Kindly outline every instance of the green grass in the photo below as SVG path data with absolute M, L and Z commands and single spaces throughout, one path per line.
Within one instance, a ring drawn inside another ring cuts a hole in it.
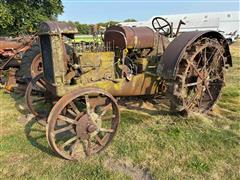
M 0 178 L 7 179 L 24 179 L 28 178 L 49 179 L 131 179 L 146 176 L 155 179 L 240 179 L 240 87 L 239 83 L 240 57 L 233 57 L 234 67 L 229 69 L 226 80 L 226 86 L 212 116 L 207 116 L 199 114 L 194 114 L 188 118 L 182 118 L 166 114 L 164 108 L 160 106 L 160 111 L 148 110 L 145 109 L 141 111 L 123 109 L 121 114 L 122 116 L 118 132 L 113 142 L 104 152 L 80 162 L 72 162 L 64 160 L 55 155 L 48 146 L 45 136 L 45 128 L 39 125 L 33 120 L 26 122 L 18 118 L 27 113 L 23 106 L 24 101 L 21 95 L 14 94 L 10 95 L 0 91 L 1 112 L 0 151 Z
M 87 42 L 92 42 L 93 41 L 93 37 L 89 35 L 90 36 L 80 36 L 75 38 L 75 41 L 78 42 L 84 41 Z
M 93 42 L 94 40 L 92 35 L 86 35 L 82 36 L 76 36 L 74 40 L 76 42 L 82 42 L 80 41 L 89 42 Z M 98 36 L 97 42 L 101 42 L 101 38 L 102 37 Z

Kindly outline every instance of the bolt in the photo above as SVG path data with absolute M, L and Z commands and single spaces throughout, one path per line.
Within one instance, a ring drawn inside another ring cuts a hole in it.
M 95 125 L 90 125 L 87 127 L 87 131 L 90 133 L 94 132 L 97 128 Z

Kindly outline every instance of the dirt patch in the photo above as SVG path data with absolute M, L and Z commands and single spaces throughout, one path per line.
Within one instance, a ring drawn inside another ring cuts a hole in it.
M 169 111 L 169 104 L 170 106 L 169 100 L 165 97 L 156 98 L 154 97 L 124 97 L 119 99 L 118 98 L 118 103 L 120 107 L 120 108 L 132 110 L 137 110 L 145 112 L 152 114 L 155 114 L 156 112 L 163 111 Z
M 9 135 L 11 133 L 11 129 L 7 129 L 2 127 L 1 125 L 0 128 L 0 140 L 1 138 L 1 137 L 5 135 Z
M 25 115 L 22 115 L 17 118 L 17 121 L 21 124 L 25 125 L 30 121 L 36 118 L 33 116 L 35 115 L 29 114 Z
M 148 169 L 147 168 L 143 168 L 136 166 L 135 167 L 131 164 L 133 163 L 128 163 L 125 161 L 123 162 L 110 159 L 110 160 L 105 161 L 104 166 L 109 169 L 113 171 L 118 171 L 123 173 L 133 178 L 133 179 L 140 180 L 138 179 L 145 180 L 152 180 L 153 178 Z

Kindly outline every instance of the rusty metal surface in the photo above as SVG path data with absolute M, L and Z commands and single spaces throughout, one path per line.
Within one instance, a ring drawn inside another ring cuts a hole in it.
M 1 56 L 4 57 L 10 57 L 14 55 L 18 52 L 22 50 L 21 49 L 29 45 L 29 42 L 30 44 L 32 40 L 32 36 L 28 36 L 24 37 L 19 37 L 14 39 L 4 38 L 6 39 L 1 39 L 0 42 L 0 58 Z
M 43 72 L 43 69 L 42 56 L 40 52 L 33 60 L 31 66 L 31 76 L 32 78 Z
M 57 86 L 55 90 L 56 95 L 61 97 L 62 96 L 76 89 L 80 89 L 86 87 L 91 87 L 100 88 L 110 93 L 114 96 L 122 97 L 123 96 L 132 96 L 149 95 L 153 95 L 158 93 L 159 91 L 159 81 L 160 79 L 152 74 L 147 75 L 149 74 L 146 73 L 145 75 L 143 74 L 136 75 L 132 77 L 131 81 L 129 81 L 125 78 L 119 79 L 115 81 L 107 80 L 99 80 L 94 82 L 90 82 L 85 84 L 80 83 L 73 85 L 67 85 Z
M 178 65 L 176 79 L 175 81 L 169 81 L 169 95 L 172 103 L 173 103 L 176 110 L 186 113 L 190 111 L 201 112 L 205 112 L 209 111 L 219 98 L 221 93 L 221 90 L 224 85 L 224 74 L 226 62 L 226 57 L 224 51 L 225 51 L 221 44 L 215 39 L 205 38 L 200 39 L 192 44 L 191 45 L 191 50 L 185 50 L 183 57 Z
M 53 104 L 52 104 L 56 98 L 51 92 L 49 89 L 51 89 L 44 79 L 43 75 L 42 73 L 35 76 L 28 85 L 25 94 L 25 98 L 28 109 L 31 113 L 37 117 L 42 118 L 46 118 L 48 115 L 51 109 Z M 47 90 L 48 88 L 48 92 Z
M 52 96 L 59 100 L 53 104 L 55 104 L 48 117 L 47 130 L 47 139 L 49 144 L 54 151 L 62 157 L 70 160 L 74 160 L 84 156 L 89 156 L 103 150 L 112 140 L 116 132 L 120 117 L 119 109 L 114 97 L 129 96 L 137 96 L 158 95 L 162 92 L 167 94 L 171 101 L 173 106 L 178 112 L 199 110 L 200 112 L 204 112 L 210 109 L 216 102 L 220 95 L 224 82 L 224 69 L 226 64 L 231 65 L 231 57 L 229 52 L 229 48 L 226 44 L 223 37 L 219 33 L 211 31 L 203 32 L 191 32 L 182 34 L 169 44 L 169 40 L 164 36 L 146 27 L 118 27 L 116 26 L 108 28 L 105 34 L 103 48 L 94 48 L 91 44 L 78 46 L 72 44 L 73 49 L 69 56 L 64 45 L 64 39 L 63 34 L 73 38 L 75 33 L 73 28 L 65 24 L 53 22 L 47 22 L 42 24 L 39 32 L 43 62 L 44 76 L 38 74 L 39 79 L 35 79 L 30 85 L 26 94 L 27 101 L 30 110 L 35 113 L 42 108 L 36 109 L 32 108 L 34 95 L 36 95 L 39 101 L 38 94 L 34 94 L 37 89 L 41 89 L 44 92 L 40 99 L 47 100 Z M 161 30 L 169 24 L 159 27 Z M 50 96 L 46 98 L 45 94 L 50 94 Z M 108 124 L 107 128 L 102 125 Z
M 191 32 L 183 33 L 174 39 L 169 45 L 163 55 L 160 62 L 157 73 L 161 76 L 166 79 L 175 79 L 176 77 L 176 73 L 178 64 L 180 60 L 181 59 L 185 49 L 200 37 L 206 37 L 215 38 L 221 41 L 222 45 L 224 46 L 227 59 L 227 62 L 231 67 L 232 63 L 231 56 L 230 54 L 228 45 L 224 42 L 224 38 L 220 33 L 213 31 L 195 31 Z
M 16 84 L 16 69 L 10 69 L 8 73 L 7 78 L 5 89 L 10 92 L 12 92 L 16 86 L 17 82 Z
M 73 35 L 78 33 L 78 31 L 76 27 L 72 24 L 63 22 L 49 21 L 42 23 L 39 28 L 39 33 L 40 35 L 47 34 L 53 34 L 57 35 L 62 34 L 68 36 L 69 34 L 69 37 L 73 37 Z
M 28 74 L 28 71 L 31 72 L 32 77 L 39 73 L 40 69 L 35 68 L 35 65 L 40 64 L 41 64 L 41 58 L 38 58 L 38 62 L 31 65 L 31 61 L 29 69 L 25 69 L 27 68 L 25 67 L 20 66 L 27 63 L 29 63 L 24 61 L 24 56 L 26 52 L 29 52 L 33 44 L 37 42 L 38 37 L 33 35 L 34 36 L 28 36 L 13 38 L 15 39 L 5 38 L 0 40 L 0 71 L 1 77 L 0 79 L 1 83 L 6 84 L 5 88 L 9 90 L 9 87 L 16 87 L 19 82 L 25 82 L 29 80 L 24 81 L 24 74 L 20 76 L 18 74 L 21 68 L 24 73 Z M 14 69 L 17 72 L 13 74 L 15 77 L 13 78 L 12 74 L 6 73 L 4 72 L 14 68 Z M 8 80 L 5 83 L 4 79 Z M 26 59 L 30 61 L 33 59 Z M 6 77 L 2 76 L 4 73 Z M 33 61 L 36 62 L 37 60 Z
M 123 49 L 128 48 L 141 48 L 139 49 L 146 48 L 153 48 L 154 46 L 154 31 L 151 29 L 147 27 L 130 27 L 124 26 L 122 27 L 118 26 L 115 26 L 108 28 L 105 33 L 104 38 L 105 44 L 109 43 L 113 44 L 113 45 Z
M 48 119 L 47 128 L 47 136 L 48 142 L 52 149 L 58 154 L 64 158 L 70 160 L 74 160 L 84 158 L 84 157 L 93 155 L 101 151 L 106 148 L 113 139 L 117 131 L 117 129 L 120 119 L 120 114 L 118 106 L 113 96 L 109 93 L 100 89 L 96 88 L 85 88 L 81 89 L 74 90 L 71 94 L 67 94 L 60 99 L 53 108 L 49 115 Z
M 22 58 L 17 56 L 21 53 L 24 53 L 30 48 L 32 44 L 36 39 L 36 37 L 32 36 L 28 36 L 30 37 L 18 38 L 15 40 L 10 40 L 6 39 L 2 41 L 0 41 L 0 57 L 4 58 L 5 59 L 1 62 L 0 63 L 0 69 L 3 70 L 4 70 L 6 66 L 7 66 L 15 59 L 20 59 Z
M 8 57 L 10 56 L 15 52 L 13 51 L 21 47 L 22 45 L 21 43 L 14 41 L 6 41 L 0 40 L 0 52 L 1 56 L 6 56 Z

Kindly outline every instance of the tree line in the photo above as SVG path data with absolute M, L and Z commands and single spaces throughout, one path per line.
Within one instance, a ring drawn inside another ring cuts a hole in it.
M 68 21 L 68 23 L 74 24 L 78 30 L 79 34 L 91 34 L 92 30 L 92 27 L 95 25 L 99 26 L 97 27 L 101 27 L 105 28 L 111 26 L 116 25 L 121 22 L 115 21 L 111 21 L 103 22 L 95 24 L 82 24 L 78 22 L 76 22 Z M 136 20 L 134 19 L 127 19 L 123 22 L 136 22 Z
M 0 36 L 16 36 L 21 35 L 32 34 L 36 33 L 39 25 L 42 21 L 51 20 L 57 20 L 57 16 L 64 12 L 64 8 L 61 0 L 0 0 Z M 78 22 L 74 22 L 68 21 L 73 24 L 78 28 L 79 34 L 91 34 L 91 27 L 94 25 L 88 24 L 82 24 Z M 107 21 L 109 22 L 97 23 L 98 26 L 105 27 L 118 24 L 120 22 L 114 21 Z M 131 22 L 135 22 L 135 19 L 126 19 L 125 21 Z

